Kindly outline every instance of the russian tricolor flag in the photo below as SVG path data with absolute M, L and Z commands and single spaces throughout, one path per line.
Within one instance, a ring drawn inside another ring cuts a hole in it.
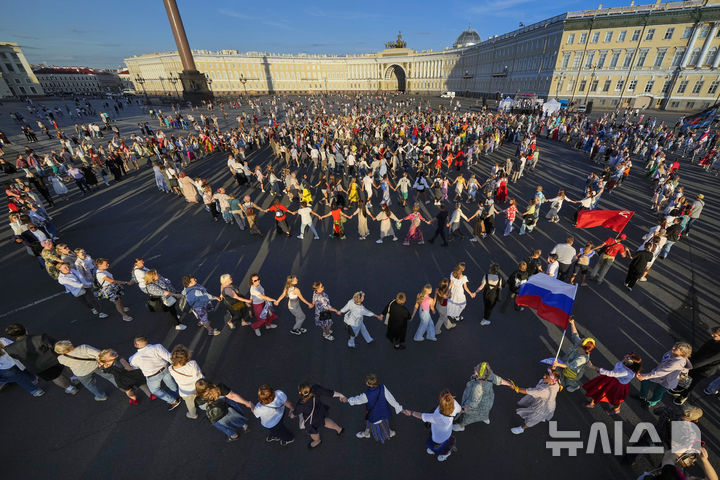
M 577 285 L 572 285 L 556 279 L 543 273 L 539 273 L 530 277 L 520 288 L 516 301 L 518 305 L 526 306 L 536 310 L 539 317 L 560 327 L 566 329 L 569 323 L 577 290 Z

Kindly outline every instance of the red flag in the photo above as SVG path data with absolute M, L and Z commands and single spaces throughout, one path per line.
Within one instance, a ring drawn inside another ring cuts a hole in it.
M 575 228 L 590 228 L 598 226 L 602 226 L 613 230 L 620 233 L 625 227 L 634 213 L 634 211 L 593 210 L 582 210 L 577 217 Z

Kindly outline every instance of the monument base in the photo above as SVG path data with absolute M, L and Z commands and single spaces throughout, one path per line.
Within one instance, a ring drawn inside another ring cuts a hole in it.
M 204 101 L 213 100 L 214 96 L 207 83 L 207 79 L 203 73 L 193 70 L 184 70 L 179 75 L 183 89 L 183 100 L 192 102 L 194 104 L 200 104 Z

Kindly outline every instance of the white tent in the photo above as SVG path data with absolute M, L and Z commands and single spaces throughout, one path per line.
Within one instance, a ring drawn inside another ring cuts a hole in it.
M 498 110 L 501 111 L 507 112 L 511 110 L 514 105 L 514 101 L 509 97 L 506 97 L 505 99 L 499 102 Z
M 551 115 L 559 111 L 561 107 L 561 104 L 555 99 L 551 99 L 543 105 L 543 113 L 547 115 Z

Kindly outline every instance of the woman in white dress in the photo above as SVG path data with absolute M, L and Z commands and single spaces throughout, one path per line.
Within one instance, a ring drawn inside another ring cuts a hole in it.
M 521 416 L 524 421 L 523 425 L 510 429 L 513 434 L 522 434 L 526 429 L 545 421 L 549 421 L 554 415 L 556 404 L 556 397 L 561 388 L 558 382 L 557 374 L 549 368 L 547 372 L 534 388 L 520 388 L 512 383 L 509 385 L 516 393 L 520 393 L 526 395 L 517 403 L 520 407 L 516 411 L 519 416 Z
M 454 321 L 462 321 L 462 313 L 466 306 L 467 302 L 465 292 L 473 298 L 475 297 L 475 293 L 470 290 L 468 286 L 468 279 L 463 273 L 465 269 L 465 263 L 461 262 L 454 269 L 450 277 L 450 295 L 447 302 L 447 317 Z
M 372 219 L 380 221 L 380 238 L 375 242 L 382 245 L 383 241 L 383 238 L 389 236 L 393 236 L 393 241 L 398 241 L 392 226 L 392 221 L 400 222 L 393 212 L 391 212 L 387 205 L 381 203 L 381 210 L 379 214 Z
M 54 172 L 49 174 L 52 187 L 57 196 L 61 196 L 66 199 L 69 191 L 61 179 L 56 176 Z

